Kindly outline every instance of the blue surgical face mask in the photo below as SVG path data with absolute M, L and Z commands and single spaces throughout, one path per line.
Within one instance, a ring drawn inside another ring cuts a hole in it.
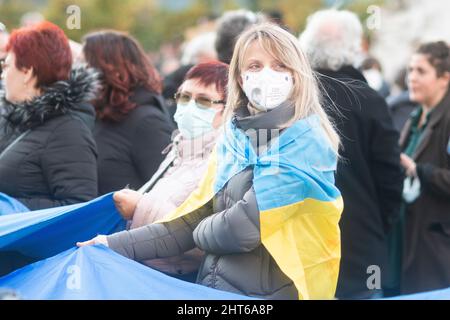
M 194 99 L 190 99 L 192 100 L 186 105 L 182 104 L 177 104 L 177 110 L 174 116 L 174 118 L 178 125 L 178 129 L 179 129 L 182 136 L 189 139 L 193 139 L 198 137 L 213 130 L 213 121 L 218 111 L 218 110 L 210 108 L 204 108 L 198 107 Z

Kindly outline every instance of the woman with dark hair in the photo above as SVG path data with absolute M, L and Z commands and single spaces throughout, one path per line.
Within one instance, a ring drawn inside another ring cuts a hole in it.
M 450 48 L 444 41 L 423 44 L 411 58 L 408 70 L 408 85 L 411 100 L 419 104 L 420 108 L 411 115 L 403 130 L 400 141 L 403 152 L 401 156 L 401 163 L 405 170 L 407 176 L 404 188 L 404 200 L 402 216 L 405 222 L 404 229 L 405 233 L 401 275 L 401 293 L 411 293 L 446 288 L 450 286 L 450 135 Z
M 13 31 L 6 48 L 7 56 L 3 66 L 2 80 L 5 88 L 0 95 L 0 108 L 4 111 L 0 134 L 0 191 L 19 200 L 31 210 L 53 207 L 88 201 L 97 196 L 97 181 L 96 146 L 91 132 L 95 119 L 95 110 L 88 102 L 94 98 L 99 87 L 98 74 L 92 69 L 78 67 L 72 70 L 72 57 L 67 37 L 59 27 L 48 22 Z
M 164 157 L 161 152 L 169 144 L 173 129 L 161 97 L 162 83 L 157 72 L 136 40 L 126 34 L 115 31 L 103 31 L 89 34 L 84 38 L 83 56 L 89 65 L 101 71 L 103 88 L 101 93 L 93 103 L 97 113 L 97 119 L 94 134 L 98 146 L 99 156 L 98 161 L 99 183 L 99 193 L 103 194 L 121 189 L 127 186 L 131 188 L 139 188 L 154 174 Z

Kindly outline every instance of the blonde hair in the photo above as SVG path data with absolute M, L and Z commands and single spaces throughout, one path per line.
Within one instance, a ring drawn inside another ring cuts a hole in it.
M 230 66 L 228 88 L 228 97 L 226 107 L 225 117 L 229 118 L 235 110 L 242 106 L 247 104 L 248 100 L 240 85 L 239 80 L 241 76 L 245 55 L 248 48 L 254 41 L 258 41 L 262 47 L 272 56 L 278 60 L 288 68 L 293 75 L 294 85 L 290 99 L 295 107 L 294 117 L 284 125 L 287 127 L 299 119 L 303 119 L 311 115 L 316 114 L 320 119 L 321 124 L 328 139 L 335 153 L 338 154 L 340 139 L 333 125 L 322 107 L 320 103 L 320 97 L 316 78 L 306 57 L 301 49 L 298 41 L 292 34 L 273 24 L 269 23 L 264 23 L 252 27 L 243 33 L 239 38 L 236 44 Z

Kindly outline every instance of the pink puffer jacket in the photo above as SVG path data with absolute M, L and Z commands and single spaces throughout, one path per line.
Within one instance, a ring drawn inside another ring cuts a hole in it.
M 149 192 L 145 194 L 138 203 L 136 207 L 131 225 L 131 229 L 155 222 L 170 213 L 176 208 L 183 203 L 190 194 L 198 185 L 207 168 L 208 158 L 215 144 L 219 131 L 217 130 L 201 137 L 193 140 L 184 139 L 179 135 L 175 137 L 172 148 L 167 157 L 172 157 L 174 152 L 176 157 L 173 164 Z M 193 249 L 180 256 L 168 258 L 148 260 L 143 263 L 162 272 L 174 274 L 184 274 L 194 272 L 199 268 L 203 254 L 201 250 L 197 249 Z

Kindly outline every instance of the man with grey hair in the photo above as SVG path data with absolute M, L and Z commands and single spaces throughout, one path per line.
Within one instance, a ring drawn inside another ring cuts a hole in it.
M 218 55 L 218 59 L 222 62 L 230 64 L 234 49 L 237 39 L 241 33 L 253 25 L 266 21 L 265 16 L 242 9 L 241 10 L 229 11 L 224 13 L 217 23 L 217 36 L 215 46 Z
M 314 14 L 308 19 L 306 28 L 300 38 L 301 44 L 318 75 L 325 108 L 337 127 L 342 140 L 341 160 L 338 165 L 336 176 L 336 183 L 342 194 L 344 201 L 344 209 L 340 223 L 341 231 L 341 264 L 336 297 L 346 299 L 365 299 L 383 296 L 382 288 L 389 276 L 389 256 L 387 240 L 388 233 L 398 217 L 402 191 L 403 175 L 400 165 L 400 152 L 398 144 L 398 134 L 394 128 L 384 99 L 369 87 L 363 75 L 354 67 L 360 55 L 362 34 L 362 26 L 356 15 L 348 11 L 324 10 Z
M 356 14 L 349 11 L 340 11 L 332 9 L 319 11 L 308 17 L 306 28 L 299 38 L 302 47 L 308 57 L 313 68 L 318 69 L 318 68 L 327 70 L 338 71 L 341 67 L 355 65 L 361 57 L 362 51 L 362 46 L 363 28 Z

